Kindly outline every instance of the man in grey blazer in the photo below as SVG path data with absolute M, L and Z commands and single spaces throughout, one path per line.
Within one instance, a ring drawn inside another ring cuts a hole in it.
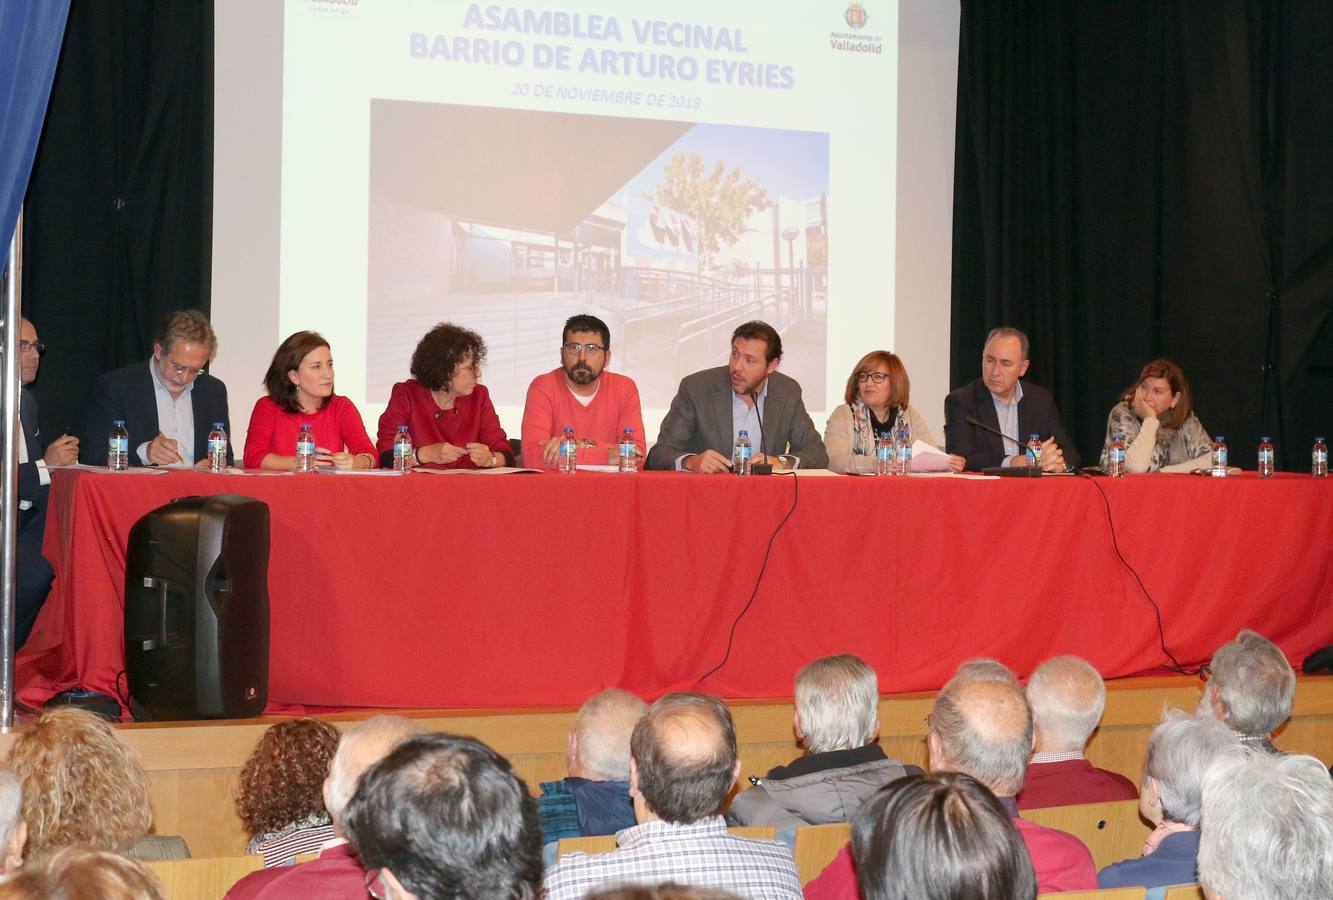
M 747 430 L 754 447 L 753 461 L 793 467 L 826 468 L 827 452 L 803 404 L 799 383 L 777 371 L 782 355 L 781 338 L 773 327 L 759 320 L 740 325 L 732 335 L 730 364 L 697 372 L 684 378 L 660 429 L 659 439 L 648 455 L 645 468 L 710 473 L 730 471 L 732 451 L 739 431 Z

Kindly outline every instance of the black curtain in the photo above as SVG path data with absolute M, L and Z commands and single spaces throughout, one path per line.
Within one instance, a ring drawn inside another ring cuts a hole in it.
M 152 326 L 169 309 L 210 308 L 212 139 L 212 1 L 191 0 L 73 0 L 25 207 L 24 308 L 48 348 L 35 387 L 41 401 L 42 431 L 50 436 L 80 424 L 95 374 L 150 356 Z
M 1033 341 L 1029 379 L 1052 387 L 1084 459 L 1098 458 L 1109 409 L 1148 359 L 1163 354 L 1180 362 L 1191 382 L 1200 419 L 1213 434 L 1226 434 L 1234 460 L 1251 468 L 1260 432 L 1274 436 L 1284 468 L 1307 468 L 1315 430 L 1333 426 L 1333 169 L 1333 93 L 1317 88 L 1333 77 L 1333 5 L 1271 0 L 1071 2 L 1062 3 L 962 0 L 956 149 L 951 375 L 955 386 L 978 376 L 982 341 L 988 328 L 1007 323 L 1027 330 Z

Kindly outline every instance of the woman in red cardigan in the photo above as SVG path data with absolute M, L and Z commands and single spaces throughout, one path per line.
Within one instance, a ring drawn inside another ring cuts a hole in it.
M 252 413 L 245 443 L 244 462 L 247 468 L 290 470 L 295 468 L 296 438 L 302 424 L 309 424 L 315 437 L 317 466 L 339 469 L 376 467 L 376 455 L 358 411 L 350 400 L 334 393 L 334 367 L 328 342 L 316 332 L 302 331 L 289 336 L 278 348 L 265 377 L 268 395 L 258 400 Z
M 486 352 L 485 342 L 476 332 L 448 323 L 439 323 L 420 340 L 412 356 L 410 371 L 413 378 L 394 385 L 385 411 L 379 419 L 377 445 L 382 461 L 392 457 L 393 440 L 400 425 L 408 426 L 414 449 L 414 464 L 443 468 L 488 468 L 513 464 L 512 452 L 486 388 L 478 382 Z

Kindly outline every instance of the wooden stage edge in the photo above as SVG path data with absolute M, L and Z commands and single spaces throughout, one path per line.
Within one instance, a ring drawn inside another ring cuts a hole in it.
M 242 854 L 247 839 L 235 814 L 233 796 L 240 769 L 265 728 L 289 715 L 240 720 L 116 725 L 117 736 L 139 752 L 148 773 L 157 833 L 183 835 L 195 857 Z M 566 740 L 576 709 L 566 708 L 461 710 L 361 710 L 317 715 L 343 729 L 378 713 L 416 718 L 426 729 L 474 735 L 507 757 L 535 794 L 539 783 L 564 777 Z M 1088 745 L 1087 756 L 1095 765 L 1120 772 L 1139 784 L 1148 736 L 1167 708 L 1194 709 L 1203 684 L 1196 676 L 1153 676 L 1108 681 L 1106 710 L 1101 725 Z M 792 729 L 792 698 L 731 701 L 744 775 L 761 774 L 800 755 Z M 1292 718 L 1273 737 L 1282 750 L 1312 754 L 1328 765 L 1333 763 L 1333 676 L 1299 676 Z M 883 695 L 880 702 L 880 743 L 889 755 L 908 763 L 926 766 L 925 722 L 936 692 Z M 0 751 L 7 754 L 16 734 L 0 734 Z

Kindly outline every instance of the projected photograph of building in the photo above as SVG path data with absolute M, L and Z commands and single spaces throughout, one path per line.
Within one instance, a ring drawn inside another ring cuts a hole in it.
M 727 361 L 729 333 L 741 322 L 760 317 L 776 326 L 785 339 L 783 371 L 799 380 L 817 407 L 825 394 L 828 136 L 813 132 L 379 100 L 371 108 L 367 310 L 367 397 L 387 397 L 392 383 L 407 376 L 411 352 L 421 334 L 439 320 L 453 321 L 482 333 L 490 352 L 482 375 L 497 405 L 521 405 L 530 379 L 556 366 L 560 325 L 569 315 L 589 310 L 612 328 L 612 368 L 637 379 L 644 407 L 666 407 L 682 375 Z

